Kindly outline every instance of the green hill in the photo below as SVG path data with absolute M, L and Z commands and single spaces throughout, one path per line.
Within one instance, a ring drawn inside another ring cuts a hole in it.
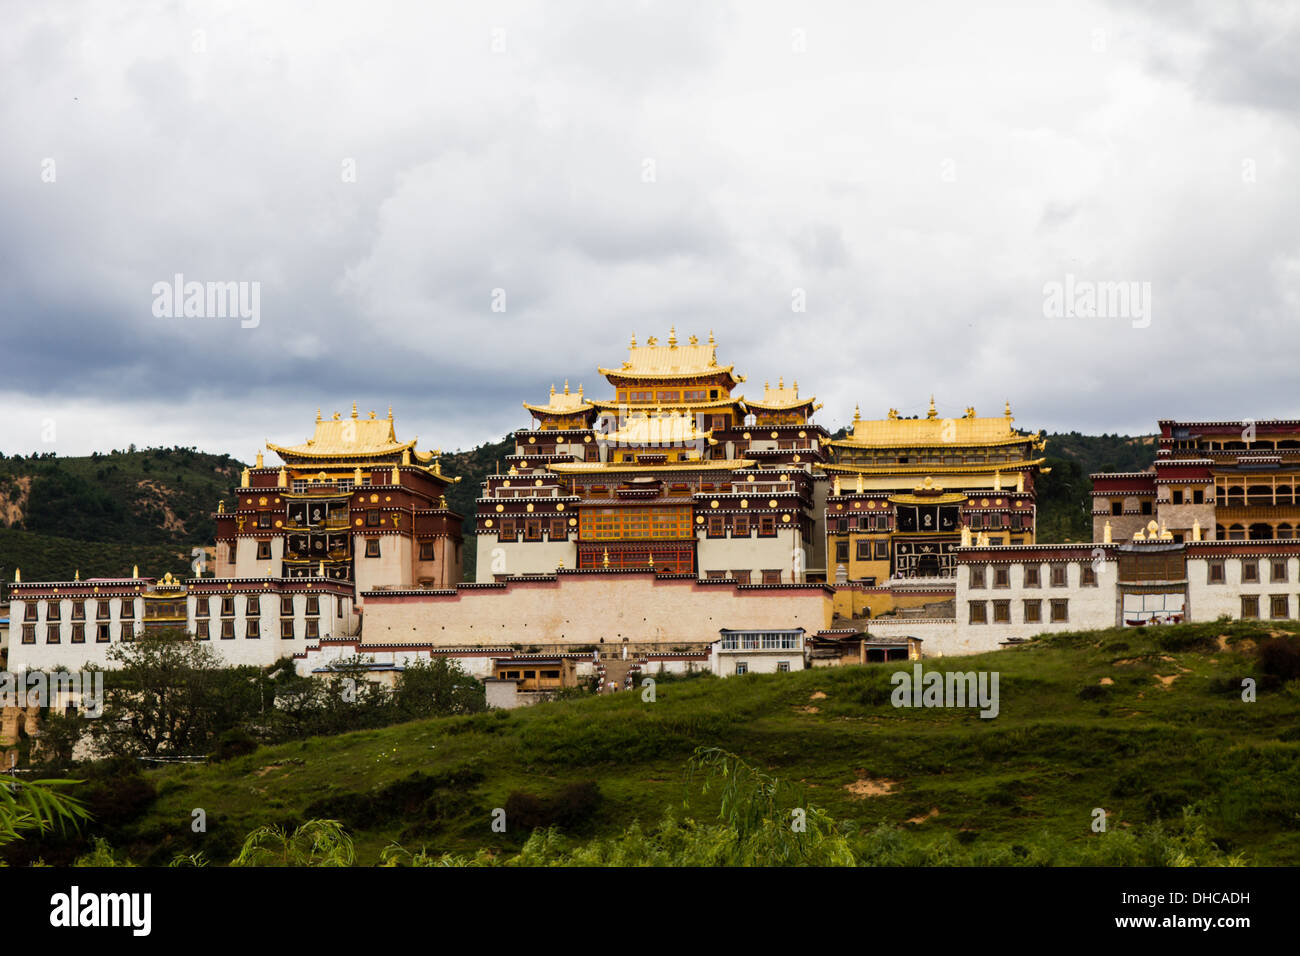
M 706 822 L 716 816 L 719 798 L 687 783 L 682 768 L 696 746 L 724 747 L 757 768 L 802 787 L 809 803 L 857 826 L 860 840 L 887 838 L 901 862 L 1081 862 L 1101 838 L 1090 831 L 1096 807 L 1106 811 L 1110 840 L 1150 833 L 1157 823 L 1175 833 L 1202 827 L 1215 848 L 1255 864 L 1300 864 L 1300 733 L 1294 720 L 1300 697 L 1300 625 L 1225 623 L 1064 634 L 981 656 L 924 661 L 925 670 L 999 671 L 1000 713 L 982 720 L 974 710 L 894 708 L 890 675 L 913 664 L 894 663 L 725 679 L 702 677 L 660 683 L 654 703 L 634 692 L 553 702 L 521 710 L 436 719 L 264 748 L 224 764 L 150 770 L 158 797 L 141 817 L 97 832 L 138 861 L 166 864 L 175 853 L 203 851 L 215 863 L 233 858 L 244 835 L 264 824 L 296 825 L 314 817 L 340 819 L 357 840 L 358 864 L 372 864 L 392 840 L 411 850 L 515 853 L 528 833 L 518 823 L 504 834 L 490 828 L 494 808 L 524 808 L 527 821 L 562 820 L 578 842 L 621 833 L 635 821 L 652 826 L 668 811 Z M 1245 704 L 1240 695 L 1244 675 L 1259 681 L 1258 701 Z M 188 823 L 195 807 L 206 810 L 208 833 L 193 834 Z M 1289 635 L 1264 656 L 1257 649 L 1276 634 Z

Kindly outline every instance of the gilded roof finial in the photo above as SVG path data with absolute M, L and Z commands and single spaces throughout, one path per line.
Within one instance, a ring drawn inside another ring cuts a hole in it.
M 1011 409 L 1010 404 L 1008 399 L 1005 405 L 1005 417 L 1010 418 L 1012 417 Z
M 608 548 L 605 547 L 602 560 L 602 566 L 607 569 L 610 565 Z
M 653 569 L 654 567 L 653 557 L 653 553 L 651 551 L 647 556 L 647 566 Z
M 709 340 L 708 345 L 715 345 L 714 334 L 712 328 L 709 333 Z
M 352 408 L 352 412 L 351 416 L 354 420 L 358 419 L 358 413 L 357 402 L 354 400 Z
M 580 398 L 583 397 L 583 385 L 580 383 L 578 390 L 578 394 Z
M 855 404 L 854 422 L 856 423 L 861 421 L 860 409 L 860 405 Z
M 322 408 L 318 407 L 316 421 L 318 423 L 322 421 L 322 416 L 321 409 Z
M 393 409 L 391 403 L 388 407 L 388 420 L 391 421 L 393 420 Z
M 933 420 L 937 417 L 937 413 L 935 404 L 934 395 L 932 394 L 930 398 L 930 402 L 927 417 L 929 420 Z
M 78 568 L 75 572 L 75 576 L 74 580 L 76 581 L 80 581 L 80 572 Z
M 21 572 L 20 568 L 15 567 L 15 574 L 14 583 L 21 583 Z
M 631 337 L 630 346 L 634 348 L 638 345 L 637 344 L 635 333 L 633 333 Z
M 369 415 L 369 420 L 376 420 L 376 414 L 375 410 L 370 410 Z
M 568 379 L 566 377 L 564 384 L 564 395 L 568 395 L 570 392 Z
M 263 453 L 259 450 L 256 455 L 256 467 L 260 469 L 264 467 L 264 462 Z
M 550 395 L 553 397 L 556 393 L 556 389 L 553 383 L 552 383 L 550 387 Z
M 133 579 L 139 579 L 139 572 L 138 565 L 133 565 L 133 569 L 132 576 Z
M 668 343 L 671 348 L 677 348 L 677 340 L 675 334 L 675 326 L 672 327 L 670 327 L 670 335 L 668 339 Z
M 792 383 L 793 385 L 794 397 L 798 397 L 799 386 L 797 380 Z
M 770 381 L 765 380 L 764 385 L 764 387 L 765 391 L 770 390 Z
M 784 391 L 784 384 L 783 375 L 779 377 L 778 390 Z
M 218 513 L 225 513 L 225 504 L 224 499 L 220 499 L 218 503 Z
M 318 577 L 325 578 L 325 572 L 324 561 L 320 560 L 318 566 Z

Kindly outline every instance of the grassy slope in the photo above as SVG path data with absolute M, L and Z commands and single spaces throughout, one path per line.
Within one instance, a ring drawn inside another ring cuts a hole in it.
M 597 780 L 606 800 L 582 834 L 618 831 L 634 819 L 652 823 L 670 808 L 709 818 L 717 805 L 684 786 L 682 765 L 696 744 L 719 745 L 784 778 L 806 783 L 809 801 L 868 828 L 887 821 L 927 835 L 972 830 L 979 845 L 1024 841 L 1044 833 L 1085 841 L 1094 806 L 1109 810 L 1111 828 L 1179 817 L 1184 805 L 1203 803 L 1213 833 L 1254 863 L 1300 864 L 1300 748 L 1294 690 L 1263 691 L 1255 704 L 1211 688 L 1211 678 L 1234 679 L 1254 672 L 1253 641 L 1271 631 L 1262 626 L 1212 624 L 1065 635 L 993 654 L 925 663 L 926 669 L 997 669 L 1001 675 L 1001 715 L 982 721 L 971 711 L 893 708 L 888 701 L 895 663 L 721 680 L 705 678 L 663 683 L 656 703 L 643 703 L 638 693 L 551 703 L 524 710 L 426 721 L 264 749 L 224 765 L 152 770 L 161 795 L 149 813 L 114 841 L 137 857 L 165 863 L 175 851 L 205 848 L 216 862 L 230 859 L 237 839 L 261 823 L 303 821 L 312 803 L 330 795 L 367 794 L 418 771 L 430 774 L 482 772 L 481 782 L 433 790 L 434 802 L 358 811 L 350 822 L 363 864 L 372 862 L 392 839 L 410 848 L 465 851 L 482 846 L 518 847 L 522 834 L 492 834 L 489 816 L 516 789 L 547 797 L 569 782 Z M 890 795 L 856 799 L 845 787 L 864 775 L 898 782 Z M 207 810 L 210 830 L 201 840 L 188 832 L 194 807 Z M 1102 700 L 1083 699 L 1105 677 L 1115 681 Z M 1220 634 L 1235 642 L 1221 649 Z

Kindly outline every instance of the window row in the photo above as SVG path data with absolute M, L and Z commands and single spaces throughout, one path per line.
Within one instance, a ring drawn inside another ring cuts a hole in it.
M 1053 563 L 1048 566 L 1048 577 L 1051 588 L 1068 587 L 1068 571 L 1069 563 Z M 984 565 L 970 565 L 969 570 L 969 587 L 974 590 L 989 587 L 988 567 Z M 1028 588 L 1042 587 L 1042 566 L 1037 564 L 1025 564 L 1023 568 L 1023 587 Z M 1080 569 L 1080 587 L 1094 587 L 1098 585 L 1097 571 L 1092 562 L 1077 562 Z M 993 566 L 992 571 L 992 588 L 1010 588 L 1010 566 Z
M 1289 619 L 1291 615 L 1290 608 L 1290 595 L 1284 594 L 1267 595 L 1269 614 L 1269 618 L 1280 620 Z M 1261 595 L 1242 595 L 1241 600 L 1241 619 L 1259 619 L 1261 615 Z
M 1272 559 L 1267 562 L 1270 583 L 1285 583 L 1290 581 L 1288 559 Z M 1253 559 L 1241 561 L 1241 583 L 1258 583 L 1262 582 L 1260 561 Z M 1226 584 L 1226 568 L 1224 559 L 1209 560 L 1207 575 L 1209 584 Z
M 1011 600 L 995 600 L 993 601 L 969 601 L 969 623 L 979 625 L 991 623 L 1011 623 Z M 1022 607 L 1021 622 L 1029 624 L 1043 623 L 1043 599 L 1026 599 L 1020 602 Z M 1049 622 L 1054 623 L 1068 622 L 1068 599 L 1048 599 Z M 992 616 L 990 617 L 990 603 L 992 607 Z
M 110 621 L 110 603 L 106 600 L 89 600 L 72 602 L 70 621 L 82 621 L 92 618 L 98 621 Z M 46 601 L 45 620 L 50 621 L 62 620 L 62 601 Z M 135 605 L 133 600 L 122 601 L 118 616 L 123 620 L 135 620 Z M 38 602 L 25 603 L 23 621 L 35 622 L 38 618 Z

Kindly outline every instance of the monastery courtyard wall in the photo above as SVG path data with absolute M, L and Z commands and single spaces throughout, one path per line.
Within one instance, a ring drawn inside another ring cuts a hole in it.
M 803 628 L 810 636 L 830 625 L 832 589 L 816 584 L 737 585 L 729 581 L 703 582 L 690 575 L 657 575 L 653 570 L 565 570 L 495 585 L 463 586 L 456 591 L 374 591 L 365 595 L 361 651 L 368 645 L 419 644 L 450 647 L 521 645 L 525 647 L 563 645 L 578 647 L 630 644 L 665 646 L 710 643 L 719 639 L 719 629 L 760 630 Z

